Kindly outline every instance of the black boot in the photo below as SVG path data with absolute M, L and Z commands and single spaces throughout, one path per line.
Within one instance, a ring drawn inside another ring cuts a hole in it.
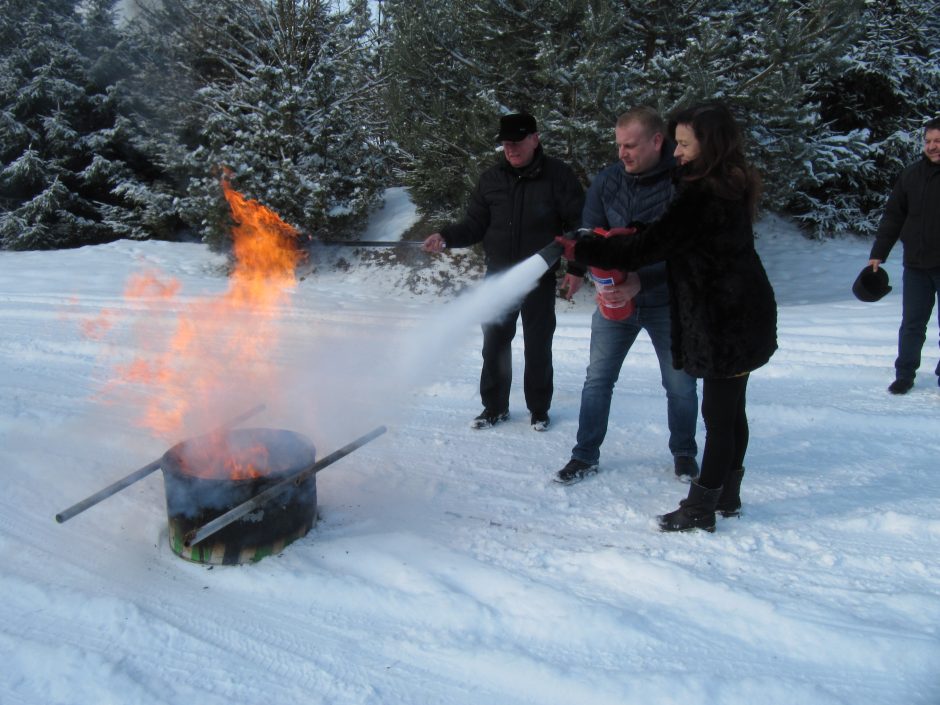
M 743 467 L 736 470 L 732 470 L 724 486 L 716 507 L 716 511 L 726 518 L 739 516 L 741 508 L 740 488 L 745 470 Z
M 693 480 L 690 485 L 688 497 L 680 502 L 680 507 L 674 511 L 659 517 L 659 525 L 662 532 L 686 531 L 698 528 L 714 533 L 716 521 L 715 508 L 723 488 L 709 489 L 704 487 Z

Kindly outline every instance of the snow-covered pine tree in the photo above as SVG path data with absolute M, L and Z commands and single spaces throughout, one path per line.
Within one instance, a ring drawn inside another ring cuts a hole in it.
M 144 236 L 138 230 L 114 228 L 116 222 L 130 223 L 133 206 L 119 188 L 134 178 L 134 168 L 126 161 L 130 148 L 124 141 L 115 88 L 117 63 L 112 60 L 120 39 L 113 24 L 114 0 L 52 0 L 40 3 L 6 2 L 0 17 L 0 209 L 0 246 L 12 249 L 62 248 L 107 241 L 124 236 Z
M 635 0 L 615 6 L 621 17 L 606 24 L 616 26 L 633 50 L 624 52 L 608 48 L 607 68 L 600 73 L 584 72 L 584 84 L 613 85 L 626 104 L 648 103 L 666 113 L 684 104 L 717 98 L 731 104 L 749 133 L 749 152 L 765 179 L 764 207 L 796 214 L 812 234 L 820 235 L 852 230 L 865 232 L 875 227 L 883 200 L 894 174 L 919 148 L 920 134 L 913 126 L 936 108 L 931 102 L 938 91 L 938 3 L 891 2 L 873 3 L 856 0 L 812 0 L 808 2 L 710 2 L 679 6 L 655 0 Z
M 647 38 L 642 70 L 633 63 L 630 85 L 660 92 L 659 106 L 667 113 L 682 105 L 718 99 L 730 105 L 748 134 L 747 150 L 764 179 L 763 206 L 776 210 L 786 209 L 798 184 L 815 174 L 840 168 L 830 157 L 840 154 L 847 173 L 859 173 L 868 168 L 869 152 L 843 135 L 832 135 L 820 114 L 814 92 L 821 76 L 829 75 L 841 56 L 856 39 L 862 3 L 857 0 L 815 0 L 796 2 L 785 0 L 777 2 L 701 2 L 665 15 L 659 2 L 644 3 L 647 12 L 631 11 L 639 18 L 640 26 L 628 34 Z M 625 26 L 636 25 L 639 20 L 624 17 Z
M 765 176 L 765 207 L 796 212 L 817 232 L 833 232 L 859 219 L 880 166 L 899 140 L 899 134 L 873 142 L 857 128 L 834 122 L 824 86 L 844 73 L 845 57 L 872 51 L 876 35 L 900 36 L 884 26 L 885 5 L 856 0 L 716 0 L 680 5 L 659 0 L 631 0 L 625 3 L 485 0 L 461 2 L 387 0 L 392 22 L 390 116 L 394 137 L 404 150 L 407 178 L 422 209 L 452 216 L 461 206 L 483 162 L 493 159 L 492 144 L 484 137 L 491 132 L 496 113 L 527 108 L 539 117 L 544 138 L 587 177 L 613 158 L 609 130 L 617 113 L 636 104 L 652 105 L 665 114 L 685 104 L 715 99 L 729 103 L 746 128 L 751 158 Z M 909 56 L 928 57 L 929 7 L 923 13 L 907 13 L 921 33 L 918 48 L 895 53 L 893 60 L 911 67 Z M 916 80 L 908 80 L 909 96 L 894 105 L 913 104 L 913 96 L 935 96 L 929 87 L 938 62 L 920 63 Z M 908 2 L 892 3 L 898 23 Z
M 388 112 L 390 137 L 397 148 L 401 180 L 408 186 L 412 199 L 433 218 L 447 219 L 462 206 L 483 164 L 493 158 L 495 131 L 492 115 L 507 111 L 498 102 L 493 86 L 495 78 L 488 64 L 480 62 L 473 48 L 478 43 L 477 28 L 469 26 L 467 15 L 471 3 L 461 0 L 446 3 L 435 0 L 385 0 L 384 7 L 390 30 L 383 61 L 390 78 L 382 101 Z
M 761 143 L 753 143 L 756 161 L 767 171 L 770 203 L 781 204 L 806 160 L 803 145 L 807 127 L 817 123 L 803 80 L 832 61 L 836 47 L 844 45 L 851 16 L 845 9 L 855 0 L 811 0 L 807 2 L 698 2 L 683 7 L 660 0 L 636 0 L 615 4 L 584 0 L 483 0 L 447 3 L 425 0 L 416 3 L 391 0 L 387 3 L 392 20 L 390 117 L 395 138 L 409 158 L 409 180 L 420 206 L 454 212 L 465 199 L 483 160 L 492 159 L 492 143 L 480 137 L 492 133 L 496 114 L 526 108 L 538 116 L 546 144 L 587 179 L 612 158 L 611 128 L 618 112 L 639 104 L 651 105 L 665 113 L 690 102 L 719 98 L 731 103 Z
M 940 91 L 940 3 L 906 0 L 865 4 L 858 27 L 858 39 L 849 44 L 832 71 L 814 77 L 812 97 L 818 104 L 822 126 L 809 146 L 813 168 L 798 182 L 786 207 L 817 235 L 849 231 L 872 234 L 878 226 L 884 202 L 900 170 L 917 156 L 922 146 L 921 124 L 938 113 L 936 98 Z
M 631 0 L 623 3 L 589 3 L 582 31 L 585 40 L 583 49 L 575 59 L 575 79 L 585 97 L 581 119 L 574 120 L 580 127 L 582 141 L 601 144 L 601 152 L 595 147 L 593 155 L 587 145 L 583 150 L 583 164 L 589 176 L 617 158 L 613 140 L 613 129 L 617 116 L 630 108 L 643 105 L 653 107 L 666 117 L 671 110 L 705 92 L 704 86 L 689 79 L 689 67 L 683 58 L 689 39 L 716 20 L 703 3 L 677 4 L 663 0 Z
M 458 0 L 450 3 L 439 0 L 387 0 L 384 5 L 390 18 L 391 38 L 386 59 L 391 78 L 386 98 L 389 109 L 390 132 L 402 154 L 404 179 L 420 207 L 437 220 L 457 216 L 482 169 L 497 157 L 494 142 L 499 115 L 526 109 L 536 116 L 546 148 L 553 155 L 568 161 L 584 180 L 611 155 L 609 131 L 615 114 L 610 81 L 595 76 L 622 54 L 616 6 L 594 0 Z
M 627 49 L 621 39 L 618 5 L 588 0 L 548 0 L 540 3 L 528 3 L 518 15 L 503 2 L 495 2 L 496 8 L 486 10 L 480 20 L 490 26 L 490 32 L 495 34 L 500 24 L 516 27 L 516 36 L 511 43 L 512 51 L 501 58 L 505 66 L 496 65 L 499 76 L 507 75 L 512 67 L 522 67 L 519 79 L 506 82 L 500 88 L 505 104 L 527 104 L 537 117 L 548 151 L 570 164 L 585 184 L 602 164 L 613 159 L 612 127 L 619 108 L 619 96 L 614 95 L 603 71 L 604 66 L 622 64 Z
M 166 0 L 160 10 L 141 15 L 142 27 L 154 43 L 150 51 L 163 60 L 155 60 L 151 69 L 163 72 L 170 79 L 147 85 L 158 88 L 153 96 L 140 95 L 152 126 L 161 126 L 167 134 L 164 159 L 169 170 L 178 176 L 184 195 L 179 204 L 185 219 L 215 248 L 226 249 L 231 228 L 218 183 L 224 169 L 237 189 L 277 211 L 287 221 L 314 235 L 334 232 L 364 217 L 383 183 L 385 145 L 374 129 L 381 75 L 376 74 L 368 4 L 363 0 L 348 3 L 341 13 L 325 0 Z

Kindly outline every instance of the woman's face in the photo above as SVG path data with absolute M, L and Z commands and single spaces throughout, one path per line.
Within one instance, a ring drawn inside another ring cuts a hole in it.
M 680 124 L 675 127 L 675 138 L 677 145 L 674 151 L 674 155 L 680 165 L 685 165 L 697 158 L 700 154 L 700 145 L 691 126 L 692 125 Z

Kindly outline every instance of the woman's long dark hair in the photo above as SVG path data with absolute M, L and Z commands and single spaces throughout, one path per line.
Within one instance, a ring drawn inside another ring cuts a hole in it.
M 700 155 L 681 170 L 681 179 L 688 182 L 702 181 L 719 197 L 731 199 L 745 199 L 753 216 L 761 190 L 760 176 L 746 161 L 743 150 L 741 129 L 726 106 L 720 103 L 708 103 L 679 110 L 671 116 L 669 123 L 669 134 L 674 140 L 677 125 L 689 125 L 700 145 Z

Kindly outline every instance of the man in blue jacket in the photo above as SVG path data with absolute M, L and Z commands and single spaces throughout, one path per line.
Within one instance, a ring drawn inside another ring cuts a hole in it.
M 583 188 L 571 168 L 559 160 L 546 155 L 541 146 L 535 118 L 526 112 L 501 117 L 498 139 L 503 148 L 503 156 L 480 176 L 462 220 L 431 234 L 424 242 L 424 250 L 439 253 L 446 247 L 465 247 L 482 241 L 488 276 L 508 269 L 537 253 L 562 233 L 577 227 L 584 201 Z M 556 265 L 541 278 L 536 288 L 523 299 L 520 307 L 497 320 L 484 324 L 480 391 L 484 409 L 471 423 L 472 428 L 485 429 L 509 418 L 509 400 L 512 375 L 511 342 L 515 335 L 517 320 L 521 313 L 524 341 L 524 392 L 532 429 L 546 431 L 550 422 L 548 413 L 553 394 L 552 340 L 556 324 L 555 311 Z
M 940 301 L 940 116 L 927 122 L 924 128 L 923 156 L 903 170 L 890 195 L 871 250 L 869 264 L 875 271 L 886 258 L 899 238 L 903 244 L 903 270 L 902 319 L 899 331 L 898 356 L 895 362 L 896 377 L 887 390 L 893 394 L 904 394 L 911 390 L 917 370 L 921 362 L 921 353 L 926 337 L 926 329 L 936 301 Z M 940 361 L 935 370 L 940 385 Z
M 641 268 L 616 288 L 621 291 L 598 294 L 605 297 L 634 298 L 634 313 L 624 320 L 609 320 L 599 308 L 593 313 L 590 346 L 590 360 L 582 392 L 577 439 L 569 463 L 556 474 L 555 480 L 563 484 L 571 484 L 597 472 L 601 445 L 606 435 L 613 390 L 625 357 L 642 329 L 649 335 L 659 362 L 662 384 L 666 391 L 670 450 L 673 456 L 675 475 L 688 481 L 698 475 L 696 433 L 698 406 L 696 380 L 685 372 L 672 367 L 669 296 L 664 262 Z M 619 116 L 615 129 L 619 160 L 599 173 L 589 188 L 582 217 L 582 227 L 610 229 L 629 226 L 633 222 L 650 222 L 662 215 L 674 194 L 672 174 L 675 165 L 663 118 L 649 107 L 637 107 Z M 580 287 L 581 279 L 569 274 L 565 281 L 570 295 Z

